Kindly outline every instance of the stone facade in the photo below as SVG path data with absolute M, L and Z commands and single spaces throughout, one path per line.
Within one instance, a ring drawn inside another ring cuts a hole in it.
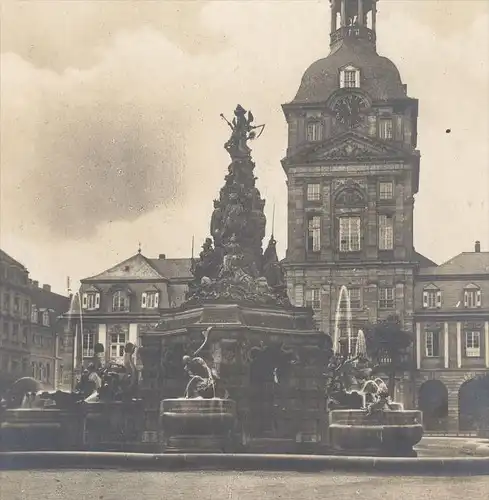
M 416 280 L 415 291 L 416 313 L 416 384 L 417 404 L 425 410 L 425 420 L 432 430 L 466 432 L 475 431 L 477 427 L 477 412 L 480 405 L 489 408 L 489 252 L 481 252 L 478 241 L 474 252 L 465 252 L 439 266 L 432 266 L 421 269 Z M 437 407 L 430 406 L 428 399 L 439 401 Z
M 288 184 L 288 245 L 285 263 L 289 294 L 296 306 L 310 305 L 315 310 L 318 328 L 335 338 L 336 318 L 345 318 L 344 303 L 337 312 L 341 287 L 347 287 L 352 302 L 353 336 L 368 322 L 373 323 L 395 313 L 400 317 L 406 330 L 413 331 L 414 299 L 414 275 L 420 259 L 413 246 L 413 215 L 414 195 L 418 192 L 419 153 L 416 149 L 416 138 L 418 101 L 410 98 L 395 66 L 376 52 L 374 25 L 356 30 L 346 29 L 345 12 L 353 12 L 356 8 L 375 9 L 375 3 L 341 1 L 334 7 L 341 16 L 342 28 L 336 31 L 336 16 L 332 21 L 332 50 L 329 56 L 313 64 L 305 73 L 299 90 L 294 100 L 283 107 L 289 130 L 287 155 L 282 162 Z M 415 402 L 408 396 L 403 401 L 410 406 Z M 363 36 L 366 29 L 372 36 Z
M 21 264 L 4 252 L 0 250 L 0 274 L 1 278 L 0 287 L 1 304 L 0 321 L 1 336 L 0 345 L 0 370 L 5 387 L 20 377 L 27 376 L 35 378 L 47 389 L 63 387 L 63 366 L 62 357 L 65 347 L 62 331 L 62 324 L 57 318 L 69 309 L 69 298 L 52 292 L 49 285 L 39 286 L 39 282 L 30 280 L 28 270 Z

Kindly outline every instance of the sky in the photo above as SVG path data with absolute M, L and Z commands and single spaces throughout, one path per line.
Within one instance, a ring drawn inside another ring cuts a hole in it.
M 219 113 L 229 116 L 238 102 L 252 111 L 258 123 L 267 123 L 263 136 L 252 144 L 259 189 L 267 200 L 266 211 L 269 222 L 275 205 L 275 232 L 281 257 L 286 253 L 286 179 L 279 161 L 285 156 L 287 128 L 280 104 L 292 101 L 306 67 L 329 52 L 330 13 L 328 0 L 189 0 L 43 1 L 1 0 L 0 111 L 0 247 L 28 267 L 32 279 L 51 284 L 55 292 L 66 293 L 67 275 L 76 287 L 77 280 L 99 273 L 136 253 L 140 242 L 145 256 L 189 257 L 193 235 L 197 253 L 207 233 L 214 200 L 222 184 L 230 160 L 222 146 L 230 134 Z M 483 250 L 489 250 L 489 81 L 489 2 L 482 0 L 380 0 L 378 11 L 378 52 L 396 62 L 410 96 L 420 99 L 419 146 L 422 155 L 420 189 L 415 202 L 415 249 L 439 263 L 463 251 L 473 251 L 475 240 L 481 240 Z

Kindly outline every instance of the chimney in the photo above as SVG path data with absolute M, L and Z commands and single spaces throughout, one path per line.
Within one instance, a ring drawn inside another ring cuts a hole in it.
M 166 254 L 159 254 L 159 259 L 162 260 L 166 259 Z
M 33 279 L 32 284 L 34 288 L 38 288 L 39 286 L 39 282 L 34 280 Z
M 42 288 L 45 291 L 51 292 L 51 286 L 48 284 L 44 284 Z
M 480 241 L 476 241 L 475 244 L 475 251 L 476 253 L 480 253 L 481 249 Z

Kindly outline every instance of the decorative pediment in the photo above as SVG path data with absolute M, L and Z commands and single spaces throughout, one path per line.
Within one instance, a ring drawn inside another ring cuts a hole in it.
M 423 291 L 438 291 L 439 289 L 439 287 L 438 287 L 432 283 L 431 283 L 427 285 L 423 288 Z
M 359 161 L 397 159 L 403 159 L 407 156 L 405 152 L 385 142 L 361 135 L 354 132 L 349 132 L 339 137 L 334 138 L 304 149 L 293 156 L 286 159 L 286 163 L 293 163 L 297 162 L 306 163 L 312 163 L 322 161 Z
M 465 286 L 464 285 L 464 290 L 469 291 L 476 291 L 480 289 L 480 287 L 473 283 L 470 283 Z
M 138 253 L 132 257 L 97 275 L 89 278 L 83 281 L 94 281 L 119 280 L 123 281 L 140 280 L 165 279 L 148 261 L 143 255 Z

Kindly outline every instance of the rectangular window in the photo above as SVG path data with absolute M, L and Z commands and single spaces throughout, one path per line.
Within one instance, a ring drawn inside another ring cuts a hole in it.
M 310 307 L 315 310 L 320 310 L 321 308 L 321 303 L 320 290 L 321 289 L 317 288 L 306 289 L 306 307 Z
M 321 216 L 311 216 L 308 221 L 308 250 L 314 252 L 320 252 L 321 248 Z
M 471 289 L 469 290 L 465 290 L 464 293 L 464 306 L 467 308 L 476 308 L 481 307 L 481 291 L 477 289 Z
M 379 185 L 379 196 L 380 200 L 389 200 L 393 199 L 393 183 L 391 182 L 380 182 Z
M 82 337 L 82 356 L 85 357 L 93 357 L 94 355 L 95 335 L 96 334 L 88 332 L 90 333 L 84 333 Z
M 22 339 L 22 343 L 23 345 L 27 345 L 28 341 L 28 327 L 24 327 L 23 330 Z
M 323 126 L 321 122 L 317 121 L 312 121 L 307 124 L 307 141 L 310 142 L 317 142 L 322 140 L 323 136 Z
M 391 287 L 383 287 L 379 289 L 379 309 L 393 309 L 395 305 L 395 289 Z
M 45 326 L 50 326 L 50 318 L 49 313 L 48 311 L 44 311 L 42 315 L 42 325 Z
M 480 336 L 480 331 L 465 331 L 465 353 L 466 357 L 480 357 L 481 353 Z
M 321 198 L 321 185 L 319 184 L 308 184 L 307 187 L 307 201 L 319 201 Z
M 146 307 L 149 309 L 154 309 L 158 308 L 159 302 L 159 296 L 158 292 L 147 292 L 146 299 Z
M 19 325 L 15 323 L 14 322 L 12 329 L 12 342 L 13 342 L 17 343 L 19 340 Z
M 95 310 L 99 308 L 100 304 L 100 294 L 96 292 L 89 292 L 85 294 L 84 293 L 83 304 L 83 308 L 87 309 L 88 310 Z
M 389 140 L 393 139 L 393 124 L 392 119 L 379 119 L 379 136 L 380 138 L 385 140 Z
M 441 290 L 423 290 L 423 307 L 429 309 L 435 309 L 441 307 Z
M 361 288 L 357 287 L 348 288 L 349 297 L 350 301 L 350 309 L 361 309 L 362 305 L 361 294 Z M 348 308 L 348 300 L 346 294 L 343 294 L 341 298 L 340 309 L 346 311 Z
M 32 304 L 31 309 L 31 322 L 33 323 L 37 323 L 38 321 L 38 310 L 36 305 L 34 304 Z
M 440 357 L 440 333 L 437 331 L 427 331 L 425 339 L 425 353 L 426 357 Z
M 2 339 L 6 339 L 5 340 L 9 339 L 10 331 L 10 323 L 6 321 L 3 322 L 2 331 Z
M 342 217 L 339 221 L 339 250 L 342 252 L 353 252 L 360 251 L 361 247 L 361 230 L 360 217 Z
M 357 77 L 357 71 L 355 70 L 345 70 L 344 73 L 344 87 L 347 88 L 356 88 L 358 87 L 357 80 L 356 75 Z
M 20 298 L 18 297 L 14 297 L 14 313 L 20 313 L 21 309 L 20 308 Z
M 122 358 L 124 355 L 124 347 L 126 343 L 126 333 L 119 333 L 115 334 L 110 334 L 110 355 L 111 359 L 116 360 Z
M 394 245 L 393 236 L 394 229 L 393 218 L 387 215 L 379 215 L 379 250 L 392 250 Z
M 25 299 L 22 313 L 24 318 L 28 318 L 29 314 L 29 301 Z
M 294 288 L 294 305 L 297 307 L 303 307 L 304 305 L 304 285 L 300 284 L 296 284 Z
M 10 310 L 10 295 L 8 294 L 4 294 L 3 297 L 3 307 L 4 311 L 9 312 Z

